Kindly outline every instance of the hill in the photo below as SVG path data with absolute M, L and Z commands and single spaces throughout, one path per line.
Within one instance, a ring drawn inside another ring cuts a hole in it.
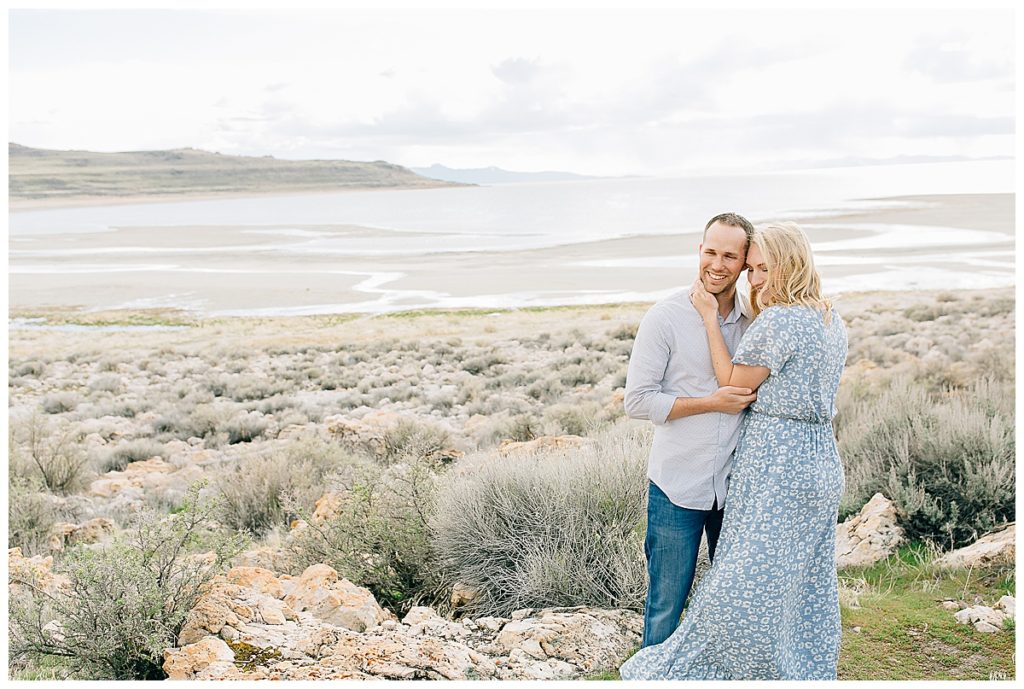
M 420 176 L 406 168 L 382 161 L 364 162 L 337 160 L 280 160 L 270 156 L 258 157 L 234 156 L 190 148 L 149 151 L 117 152 L 65 151 L 31 148 L 10 142 L 9 147 L 9 191 L 11 201 L 82 201 L 109 199 L 255 193 L 276 193 L 296 191 L 328 191 L 352 189 L 399 189 L 456 186 L 452 183 Z

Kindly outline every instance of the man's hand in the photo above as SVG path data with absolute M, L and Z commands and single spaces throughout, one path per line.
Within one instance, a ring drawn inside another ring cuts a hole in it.
M 731 386 L 723 386 L 710 396 L 709 400 L 714 411 L 731 414 L 737 414 L 758 398 L 751 389 Z

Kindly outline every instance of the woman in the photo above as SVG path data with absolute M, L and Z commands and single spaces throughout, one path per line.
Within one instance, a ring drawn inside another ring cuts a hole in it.
M 822 294 L 807 236 L 793 222 L 766 226 L 757 232 L 746 255 L 754 319 L 731 358 L 718 326 L 715 300 L 697 280 L 690 297 L 704 320 L 718 384 L 759 389 L 744 421 L 736 452 L 721 534 L 713 566 L 696 589 L 683 622 L 664 643 L 642 649 L 620 668 L 622 679 L 835 679 L 841 634 L 835 561 L 835 528 L 844 479 L 831 425 L 837 388 L 848 350 L 845 324 Z

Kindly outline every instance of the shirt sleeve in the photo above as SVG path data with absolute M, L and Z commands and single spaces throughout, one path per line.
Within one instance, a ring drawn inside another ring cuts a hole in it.
M 797 337 L 785 307 L 769 307 L 758 316 L 746 331 L 732 360 L 733 364 L 768 368 L 774 374 L 781 370 L 796 351 Z
M 646 314 L 639 325 L 629 361 L 624 397 L 624 408 L 630 418 L 648 420 L 657 425 L 665 424 L 675 402 L 675 396 L 662 392 L 666 371 L 671 353 L 670 342 L 665 329 L 664 318 L 656 311 L 652 310 Z

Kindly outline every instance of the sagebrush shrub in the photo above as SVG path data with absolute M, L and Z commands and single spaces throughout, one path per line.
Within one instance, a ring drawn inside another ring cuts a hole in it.
M 445 483 L 440 490 L 431 524 L 439 569 L 448 583 L 460 582 L 477 590 L 480 596 L 470 604 L 473 614 L 506 616 L 517 608 L 582 605 L 641 609 L 646 586 L 646 571 L 642 547 L 646 518 L 646 462 L 650 437 L 647 429 L 619 429 L 600 435 L 595 443 L 566 455 L 542 455 L 489 462 L 460 480 Z
M 843 518 L 859 508 L 876 491 L 892 497 L 909 538 L 922 538 L 948 547 L 964 545 L 998 525 L 1013 519 L 1015 490 L 1013 417 L 1004 413 L 1006 402 L 993 401 L 1001 397 L 1012 399 L 1012 387 L 987 380 L 970 389 L 934 399 L 915 381 L 900 377 L 878 398 L 866 398 L 845 413 L 842 426 L 837 428 L 840 453 L 845 465 L 847 488 L 839 510 Z
M 9 482 L 8 507 L 8 548 L 20 547 L 25 556 L 47 553 L 50 532 L 56 523 L 57 516 L 51 502 L 45 493 L 41 492 L 42 487 L 38 482 L 11 474 Z
M 12 466 L 17 465 L 29 476 L 36 476 L 42 480 L 48 490 L 66 495 L 75 491 L 83 486 L 89 474 L 88 457 L 81 444 L 81 434 L 69 424 L 49 419 L 37 413 L 33 414 L 12 428 L 11 444 Z M 15 461 L 13 455 L 19 455 Z
M 103 472 L 114 471 L 123 471 L 129 463 L 150 459 L 154 457 L 166 458 L 166 450 L 164 445 L 151 439 L 136 439 L 119 444 L 107 452 L 100 467 Z
M 325 491 L 325 482 L 330 474 L 344 471 L 357 462 L 349 451 L 339 445 L 316 438 L 263 448 L 258 455 L 242 457 L 216 475 L 215 487 L 222 499 L 221 521 L 232 528 L 258 536 L 277 526 L 287 525 L 290 515 L 285 506 L 285 497 L 289 496 L 294 510 L 309 511 Z

